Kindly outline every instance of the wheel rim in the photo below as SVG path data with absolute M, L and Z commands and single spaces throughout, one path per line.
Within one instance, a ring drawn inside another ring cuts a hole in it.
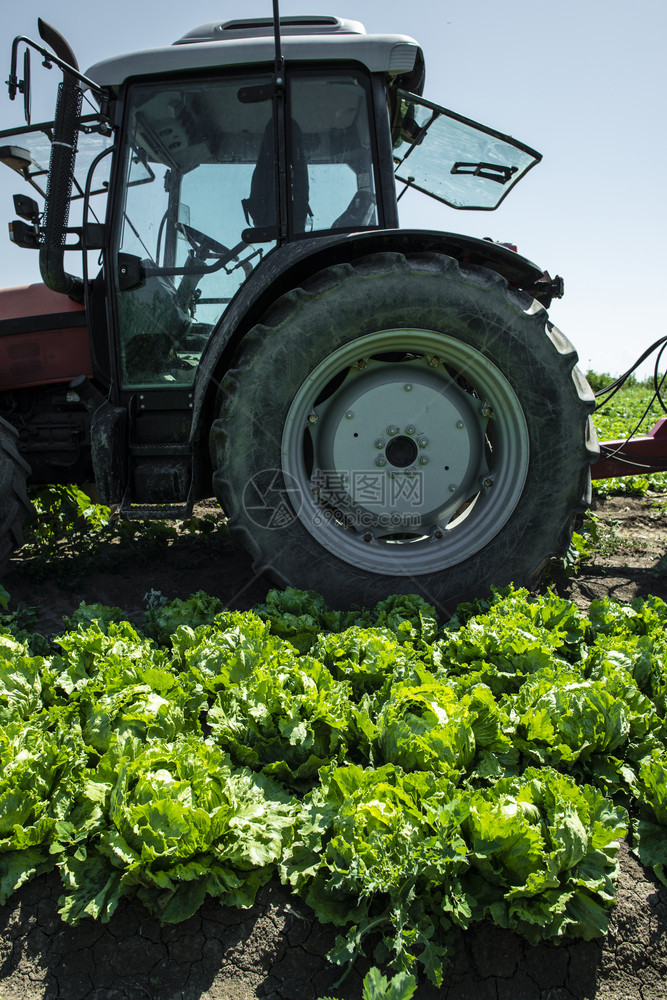
M 383 575 L 425 575 L 453 566 L 484 548 L 509 520 L 522 494 L 529 463 L 528 428 L 521 404 L 504 374 L 486 357 L 466 343 L 433 331 L 403 329 L 376 331 L 334 351 L 315 368 L 295 394 L 284 427 L 281 456 L 283 473 L 300 491 L 299 520 L 321 545 L 349 564 Z

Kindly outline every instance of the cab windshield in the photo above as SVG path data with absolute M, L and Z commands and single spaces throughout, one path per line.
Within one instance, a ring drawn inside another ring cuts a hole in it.
M 134 86 L 131 90 L 124 134 L 125 149 L 117 241 L 116 308 L 119 329 L 122 383 L 125 387 L 191 384 L 207 340 L 242 283 L 279 239 L 278 192 L 279 179 L 272 76 L 258 75 Z M 378 225 L 366 84 L 353 73 L 341 71 L 311 77 L 301 71 L 288 77 L 286 127 L 287 173 L 283 197 L 287 206 L 287 239 L 314 232 Z

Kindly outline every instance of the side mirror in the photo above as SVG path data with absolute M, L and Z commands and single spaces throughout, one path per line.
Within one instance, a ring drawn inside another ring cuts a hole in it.
M 38 224 L 40 215 L 40 211 L 37 201 L 31 197 L 23 194 L 15 194 L 13 197 L 14 207 L 15 211 L 19 217 L 28 221 L 34 224 Z
M 31 76 L 30 51 L 27 47 L 24 52 L 23 75 L 23 79 L 19 85 L 19 89 L 23 92 L 24 113 L 25 123 L 30 126 L 31 120 Z

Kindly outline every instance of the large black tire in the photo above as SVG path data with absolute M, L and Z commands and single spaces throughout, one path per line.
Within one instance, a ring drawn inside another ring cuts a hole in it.
M 30 468 L 28 464 L 19 453 L 17 445 L 17 430 L 4 419 L 0 417 L 0 578 L 4 577 L 8 561 L 13 551 L 23 543 L 22 529 L 26 517 L 32 508 L 26 492 L 26 483 Z
M 418 593 L 446 613 L 463 599 L 487 593 L 491 585 L 535 585 L 551 557 L 567 549 L 574 522 L 590 501 L 590 466 L 598 451 L 592 422 L 593 394 L 576 367 L 577 353 L 549 320 L 543 307 L 488 269 L 460 266 L 445 255 L 387 253 L 328 268 L 278 300 L 243 342 L 234 365 L 220 386 L 219 413 L 210 434 L 215 493 L 230 519 L 230 530 L 253 556 L 256 570 L 268 572 L 278 582 L 321 592 L 333 606 L 369 605 L 392 593 Z

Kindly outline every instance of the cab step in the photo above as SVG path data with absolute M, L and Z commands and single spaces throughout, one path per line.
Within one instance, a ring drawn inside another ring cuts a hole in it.
M 132 502 L 127 491 L 124 497 L 119 510 L 120 517 L 129 520 L 185 520 L 192 515 L 194 503 L 192 483 L 187 500 L 182 502 L 159 504 L 145 504 Z
M 130 504 L 122 503 L 119 513 L 121 517 L 128 520 L 184 520 L 191 516 L 193 507 L 190 503 L 180 504 L 167 504 L 151 506 L 150 505 Z

